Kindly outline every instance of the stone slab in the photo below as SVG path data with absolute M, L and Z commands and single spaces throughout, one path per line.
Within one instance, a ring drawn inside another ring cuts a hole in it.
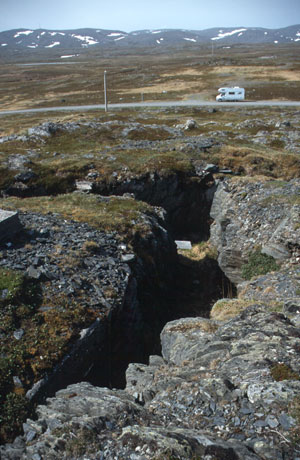
M 80 191 L 89 192 L 92 190 L 93 184 L 92 182 L 88 181 L 76 181 L 76 189 Z
M 190 241 L 176 240 L 175 243 L 177 247 L 177 249 L 185 250 L 189 250 L 192 249 L 192 245 Z
M 22 229 L 22 225 L 19 219 L 18 214 L 17 212 L 9 211 L 4 210 L 0 209 L 0 241 L 2 242 L 11 238 L 18 232 Z

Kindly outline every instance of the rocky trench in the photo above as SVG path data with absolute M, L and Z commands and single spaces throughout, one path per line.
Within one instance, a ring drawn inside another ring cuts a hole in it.
M 217 186 L 211 173 L 203 171 L 201 175 L 195 176 L 179 173 L 175 173 L 164 176 L 156 173 L 148 173 L 130 180 L 94 185 L 92 189 L 94 193 L 106 196 L 114 195 L 125 196 L 129 195 L 137 199 L 164 210 L 160 215 L 164 219 L 152 227 L 153 233 L 150 238 L 143 238 L 135 242 L 137 258 L 131 265 L 132 272 L 122 306 L 112 317 L 109 327 L 109 353 L 111 359 L 108 383 L 101 378 L 102 370 L 96 365 L 85 379 L 96 385 L 104 384 L 122 389 L 126 384 L 125 373 L 129 363 L 136 362 L 147 363 L 150 355 L 161 353 L 160 332 L 168 321 L 188 316 L 208 316 L 211 307 L 216 300 L 227 295 L 232 295 L 236 292 L 234 286 L 219 267 L 217 260 L 207 258 L 200 263 L 188 261 L 184 255 L 178 255 L 173 240 L 190 240 L 195 243 L 209 240 L 211 219 L 210 212 Z
M 232 281 L 236 280 L 249 251 L 259 242 L 264 250 L 281 256 L 287 251 L 281 270 L 239 284 L 237 289 L 248 289 L 251 297 L 242 309 L 224 320 L 207 319 L 204 305 L 227 295 L 221 287 L 223 275 L 215 262 L 198 268 L 179 264 L 173 236 L 185 238 L 178 228 L 171 229 L 172 213 L 165 217 L 161 209 L 150 218 L 151 232 L 137 236 L 131 253 L 124 245 L 115 242 L 115 251 L 109 254 L 114 261 L 115 281 L 119 270 L 124 273 L 120 295 L 101 323 L 103 330 L 95 331 L 102 341 L 93 348 L 92 329 L 85 332 L 67 370 L 72 371 L 78 357 L 78 374 L 71 380 L 57 379 L 55 375 L 52 381 L 64 388 L 37 409 L 38 420 L 28 420 L 24 425 L 24 435 L 0 450 L 4 460 L 78 459 L 101 460 L 124 459 L 128 460 L 200 458 L 204 460 L 299 460 L 296 409 L 299 404 L 299 246 L 298 204 L 299 180 L 276 184 L 242 179 L 220 183 L 215 194 L 213 181 L 208 181 L 205 190 L 203 179 L 195 178 L 203 192 L 193 209 L 209 218 L 209 212 L 215 217 L 210 237 L 218 245 L 219 262 Z M 191 295 L 192 286 L 199 297 L 206 291 L 196 310 L 189 310 L 187 294 Z M 102 386 L 123 387 L 123 370 L 130 361 L 126 374 L 126 390 L 111 390 Z M 173 187 L 174 202 L 183 191 L 181 187 Z M 131 183 L 131 189 L 121 189 L 118 193 L 139 193 Z M 162 357 L 158 341 L 159 331 L 167 321 L 161 333 Z M 234 245 L 239 251 L 223 258 Z M 149 365 L 143 364 L 149 354 Z M 88 229 L 81 227 L 81 236 Z M 110 235 L 109 248 L 114 246 Z M 98 353 L 99 360 L 90 359 Z M 215 199 L 212 210 L 210 197 Z M 52 387 L 50 394 L 59 388 Z
M 119 283 L 119 294 L 114 300 L 101 298 L 100 317 L 80 333 L 80 337 L 72 346 L 62 360 L 27 392 L 27 396 L 35 402 L 39 402 L 70 384 L 84 380 L 99 386 L 123 388 L 125 384 L 125 372 L 130 362 L 146 363 L 151 354 L 160 354 L 160 333 L 166 322 L 185 316 L 207 316 L 212 303 L 224 295 L 224 286 L 230 284 L 214 260 L 210 259 L 200 265 L 184 263 L 184 256 L 178 257 L 174 240 L 180 239 L 198 242 L 209 238 L 210 210 L 216 187 L 212 174 L 203 172 L 199 177 L 177 173 L 166 175 L 148 174 L 123 182 L 116 181 L 110 184 L 94 186 L 93 192 L 100 195 L 128 195 L 156 206 L 160 206 L 155 217 L 147 217 L 151 231 L 144 235 L 137 235 L 132 245 L 135 253 L 130 253 L 124 244 L 117 243 L 117 236 L 101 236 L 100 243 L 110 247 L 109 257 L 112 261 L 106 276 L 114 278 L 114 284 Z M 39 281 L 52 279 L 51 289 L 55 292 L 60 274 L 48 275 L 47 270 L 36 259 L 40 253 L 44 258 L 48 243 L 62 243 L 66 252 L 73 245 L 87 235 L 97 242 L 96 232 L 79 225 L 61 222 L 58 216 L 42 217 L 29 213 L 19 216 L 27 233 L 36 235 L 34 250 L 21 257 L 18 251 L 24 251 L 24 245 L 20 244 L 17 236 L 10 249 L 5 250 L 0 264 L 10 268 L 25 269 L 27 275 Z M 86 305 L 90 294 L 92 303 L 97 302 L 97 292 L 87 292 Z M 87 282 L 93 284 L 95 275 L 92 270 Z M 70 292 L 74 288 L 63 281 Z M 34 238 L 27 235 L 27 239 L 32 243 Z M 61 230 L 52 230 L 57 225 Z M 45 233 L 45 227 L 51 230 Z M 73 278 L 74 273 L 68 275 Z M 77 301 L 75 293 L 73 299 Z
M 107 182 L 99 182 L 92 171 L 85 177 L 89 192 L 108 200 L 112 194 L 144 201 L 158 208 L 150 215 L 142 216 L 149 231 L 136 235 L 130 248 L 118 239 L 117 233 L 105 234 L 86 225 L 60 219 L 58 215 L 19 214 L 24 228 L 23 241 L 12 240 L 12 247 L 1 246 L 0 265 L 26 271 L 27 276 L 48 289 L 50 297 L 59 287 L 69 298 L 69 304 L 81 302 L 83 309 L 92 306 L 99 317 L 78 333 L 67 354 L 34 385 L 26 389 L 30 399 L 47 404 L 38 406 L 35 420 L 28 419 L 23 426 L 24 434 L 16 438 L 14 444 L 0 447 L 0 458 L 6 460 L 78 459 L 101 460 L 124 459 L 128 460 L 200 458 L 204 460 L 244 459 L 253 460 L 299 460 L 299 383 L 299 184 L 298 180 L 274 183 L 235 177 L 216 186 L 209 169 L 195 169 L 194 173 L 163 171 L 132 176 L 128 171 L 121 179 L 115 172 Z M 16 155 L 13 168 L 21 171 L 3 195 L 31 196 L 52 193 L 44 187 L 30 186 L 33 173 L 24 168 L 27 158 Z M 178 256 L 174 239 L 188 239 L 196 243 L 209 238 L 218 251 L 218 261 L 210 259 L 192 263 L 183 255 Z M 241 272 L 251 253 L 258 249 L 280 262 L 281 269 L 245 282 Z M 78 267 L 70 267 L 63 273 L 64 253 L 79 249 L 87 238 L 100 246 L 98 254 L 85 254 L 80 268 L 81 298 L 77 297 Z M 14 344 L 20 343 L 28 331 L 18 329 L 13 335 Z M 50 256 L 58 243 L 62 244 L 62 255 L 56 252 L 54 263 Z M 237 285 L 239 299 L 223 299 L 232 296 L 233 285 Z M 76 183 L 72 177 L 67 190 L 75 191 Z M 104 294 L 107 286 L 117 294 L 113 297 Z M 43 315 L 51 307 L 42 305 Z M 213 136 L 225 136 L 224 132 L 215 132 Z M 213 303 L 211 319 L 206 318 Z M 257 133 L 257 141 L 262 143 L 262 135 Z M 226 308 L 234 308 L 226 317 Z

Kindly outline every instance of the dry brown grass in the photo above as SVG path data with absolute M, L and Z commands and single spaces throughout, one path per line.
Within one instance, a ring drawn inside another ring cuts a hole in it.
M 203 318 L 192 318 L 194 319 L 190 321 L 186 321 L 175 325 L 171 325 L 167 326 L 167 332 L 180 332 L 185 333 L 189 331 L 195 331 L 199 330 L 203 332 L 212 333 L 213 333 L 218 329 L 218 325 L 209 319 Z
M 268 177 L 290 179 L 299 177 L 300 173 L 300 162 L 299 155 L 292 153 L 285 152 L 281 150 L 263 146 L 242 146 L 231 145 L 231 140 L 228 145 L 223 145 L 215 151 L 214 157 L 221 168 L 227 168 L 231 169 L 235 172 L 245 174 L 248 176 L 259 176 L 257 175 Z
M 297 70 L 293 69 L 281 69 L 276 66 L 258 66 L 253 65 L 249 66 L 236 66 L 216 67 L 211 70 L 218 74 L 222 74 L 226 71 L 226 76 L 231 77 L 253 79 L 270 79 L 275 80 L 296 81 L 300 81 L 300 69 Z
M 137 232 L 143 233 L 151 230 L 145 222 L 143 216 L 143 212 L 149 213 L 153 212 L 152 208 L 145 203 L 134 200 L 121 197 L 112 197 L 109 199 L 100 200 L 98 196 L 76 192 L 70 194 L 60 195 L 53 197 L 40 197 L 26 198 L 22 199 L 13 197 L 0 199 L 0 207 L 3 209 L 38 212 L 44 214 L 51 212 L 58 213 L 62 216 L 68 219 L 72 219 L 79 222 L 85 222 L 92 226 L 102 230 L 111 231 L 117 231 L 120 235 L 129 240 Z
M 193 245 L 191 250 L 178 250 L 178 253 L 187 258 L 193 261 L 201 261 L 208 257 L 212 259 L 216 259 L 217 257 L 217 250 L 211 245 L 209 241 L 199 243 Z
M 180 92 L 184 91 L 190 93 L 191 90 L 195 91 L 199 91 L 201 89 L 201 85 L 197 82 L 190 82 L 182 81 L 179 79 L 175 81 L 165 82 L 164 83 L 156 82 L 154 86 L 140 87 L 141 88 L 124 89 L 119 91 L 119 94 L 139 94 L 144 93 L 145 95 L 150 94 L 155 94 L 164 92 Z
M 249 306 L 254 303 L 252 300 L 236 299 L 220 299 L 213 305 L 210 316 L 214 320 L 221 321 L 225 321 L 230 319 L 236 316 Z

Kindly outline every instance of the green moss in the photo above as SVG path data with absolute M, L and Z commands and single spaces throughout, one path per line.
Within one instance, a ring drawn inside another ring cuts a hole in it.
M 259 250 L 254 250 L 248 257 L 248 263 L 242 266 L 242 275 L 244 279 L 249 280 L 253 277 L 266 274 L 272 271 L 278 270 L 279 268 L 274 258 L 266 254 L 262 254 Z
M 268 307 L 270 311 L 274 312 L 281 313 L 283 309 L 284 303 L 282 302 L 277 301 L 273 300 L 269 300 L 268 303 Z
M 2 303 L 4 299 L 8 301 L 20 296 L 23 286 L 24 280 L 24 276 L 19 272 L 3 268 L 0 268 L 0 298 L 3 297 L 0 301 L 0 306 L 2 301 Z M 2 297 L 1 295 L 2 290 Z
M 287 181 L 279 180 L 270 180 L 264 184 L 264 187 L 267 188 L 272 188 L 270 189 L 277 188 L 282 188 L 289 184 L 288 183 Z
M 6 168 L 2 167 L 0 167 L 0 189 L 4 189 L 9 186 L 9 185 L 12 181 L 14 177 L 15 173 Z
M 277 204 L 286 203 L 292 205 L 299 205 L 300 203 L 300 196 L 295 194 L 296 195 L 288 194 L 273 194 L 269 196 L 262 200 L 261 204 L 264 206 L 268 206 L 271 204 Z
M 90 452 L 91 453 L 95 452 L 95 451 L 100 449 L 101 445 L 100 447 L 97 431 L 83 427 L 80 430 L 76 431 L 76 437 L 72 436 L 70 432 L 65 447 L 65 451 L 69 458 L 78 458 L 79 456 L 86 455 Z
M 274 139 L 270 142 L 270 146 L 273 148 L 277 149 L 281 149 L 281 150 L 285 148 L 285 142 L 283 140 L 279 139 Z
M 90 325 L 97 318 L 97 312 L 89 308 L 77 304 L 73 305 L 67 297 L 51 295 L 51 298 L 41 296 L 39 289 L 28 280 L 22 278 L 19 273 L 3 270 L 6 276 L 2 276 L 2 287 L 9 288 L 9 297 L 1 301 L 0 318 L 0 329 L 3 333 L 0 343 L 0 404 L 1 408 L 0 435 L 6 443 L 14 436 L 18 434 L 18 430 L 21 426 L 18 418 L 18 410 L 23 418 L 29 415 L 27 411 L 29 409 L 22 399 L 26 391 L 35 382 L 53 369 L 54 365 L 60 361 L 76 338 L 81 329 Z M 19 340 L 15 339 L 13 333 L 18 329 L 23 329 L 23 335 Z M 49 310 L 40 312 L 36 307 L 48 305 Z M 21 385 L 15 385 L 13 378 L 15 375 L 20 379 Z M 16 410 L 14 413 L 11 405 L 15 402 Z
M 13 440 L 17 434 L 21 431 L 22 425 L 25 422 L 26 418 L 30 416 L 32 411 L 32 406 L 28 399 L 24 396 L 13 393 L 8 393 L 2 405 L 0 416 L 0 442 L 8 442 Z
M 28 182 L 28 185 L 37 189 L 37 193 L 55 195 L 62 193 L 67 193 L 75 189 L 75 180 L 81 177 L 84 173 L 84 172 L 73 170 L 60 172 L 60 171 L 53 168 L 39 165 L 33 165 L 32 169 L 36 176 Z
M 288 366 L 287 365 L 282 363 L 279 363 L 271 367 L 270 371 L 272 376 L 274 380 L 278 381 L 289 380 L 300 380 L 300 375 L 295 372 Z
M 296 425 L 292 428 L 291 433 L 291 440 L 297 447 L 299 451 L 300 443 L 300 396 L 297 396 L 291 401 L 289 409 L 289 414 L 295 419 L 296 423 Z
M 0 403 L 3 404 L 3 395 L 6 395 L 13 387 L 13 368 L 11 365 L 10 359 L 6 357 L 0 357 L 0 367 L 1 371 L 0 386 Z

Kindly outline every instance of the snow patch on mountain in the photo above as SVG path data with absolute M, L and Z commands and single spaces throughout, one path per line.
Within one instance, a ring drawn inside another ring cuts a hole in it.
M 56 46 L 60 45 L 60 42 L 54 42 L 49 45 L 45 46 L 45 48 L 52 48 Z
M 85 42 L 82 46 L 89 45 L 91 45 L 99 43 L 99 42 L 94 39 L 93 37 L 89 36 L 85 36 L 73 34 L 71 34 L 72 37 L 77 38 L 77 39 L 82 41 Z
M 227 32 L 223 33 L 223 30 L 220 30 L 218 36 L 216 37 L 211 38 L 211 40 L 218 40 L 222 39 L 226 37 L 233 36 L 231 35 L 237 34 L 241 32 L 243 32 L 247 30 L 246 28 L 241 28 L 243 29 L 237 29 L 230 32 Z
M 17 38 L 21 35 L 28 35 L 34 32 L 32 31 L 34 30 L 24 30 L 26 31 L 21 31 L 15 34 L 14 37 L 15 38 Z
M 136 30 L 129 33 L 118 30 L 90 29 L 74 29 L 66 31 L 37 29 L 38 30 L 20 29 L 0 32 L 0 48 L 2 53 L 6 52 L 11 49 L 14 53 L 16 45 L 19 49 L 39 48 L 38 44 L 42 44 L 43 49 L 58 47 L 68 50 L 66 55 L 71 55 L 81 48 L 87 48 L 94 45 L 109 47 L 123 40 L 122 45 L 128 44 L 129 47 L 142 46 L 149 47 L 158 45 L 179 46 L 184 46 L 184 42 L 194 44 L 208 43 L 212 41 L 221 41 L 222 45 L 230 45 L 231 42 L 238 43 L 269 43 L 273 45 L 284 43 L 293 43 L 300 42 L 300 24 L 280 29 L 251 28 L 241 27 L 229 28 L 227 27 L 222 29 L 216 28 L 204 30 L 174 29 L 159 29 Z

